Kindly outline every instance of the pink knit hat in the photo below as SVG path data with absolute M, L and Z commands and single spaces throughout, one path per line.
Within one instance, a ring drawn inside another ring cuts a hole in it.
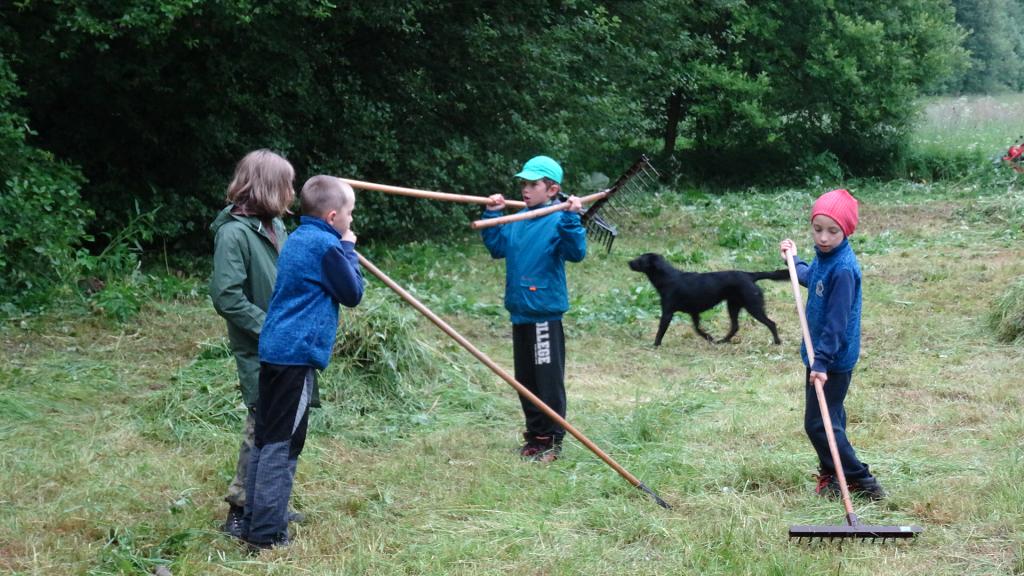
M 841 228 L 847 238 L 853 234 L 858 224 L 858 202 L 846 189 L 835 189 L 820 196 L 815 202 L 812 208 L 811 219 L 819 215 L 824 215 L 835 221 Z

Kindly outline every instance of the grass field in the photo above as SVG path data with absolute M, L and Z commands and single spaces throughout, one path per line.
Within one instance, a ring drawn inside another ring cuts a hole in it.
M 610 256 L 593 250 L 584 263 L 569 268 L 573 310 L 567 315 L 569 421 L 674 507 L 663 511 L 574 440 L 568 440 L 562 459 L 548 466 L 523 463 L 515 455 L 521 429 L 519 404 L 512 390 L 371 278 L 363 306 L 343 315 L 338 354 L 322 380 L 325 407 L 316 411 L 297 477 L 294 502 L 310 519 L 295 529 L 293 546 L 252 556 L 217 530 L 227 508 L 221 498 L 232 475 L 241 415 L 223 323 L 205 297 L 201 278 L 177 297 L 154 300 L 127 324 L 61 311 L 12 319 L 0 327 L 0 565 L 0 572 L 16 574 L 145 574 L 163 565 L 174 574 L 568 574 L 987 575 L 1024 574 L 1024 379 L 1024 345 L 998 343 L 987 318 L 994 301 L 1024 274 L 1024 194 L 1018 181 L 1002 178 L 937 184 L 848 182 L 861 203 L 861 225 L 852 241 L 864 272 L 863 347 L 847 406 L 851 441 L 891 494 L 883 503 L 854 502 L 867 524 L 921 524 L 926 532 L 912 544 L 796 544 L 786 538 L 789 524 L 842 523 L 842 504 L 812 494 L 816 458 L 802 431 L 803 395 L 798 326 L 788 283 L 763 281 L 770 316 L 778 323 L 784 344 L 775 347 L 767 330 L 744 314 L 733 344 L 708 345 L 679 317 L 659 350 L 651 347 L 657 322 L 657 297 L 644 278 L 628 270 L 626 261 L 644 251 L 657 251 L 688 270 L 778 269 L 777 241 L 790 236 L 809 260 L 808 209 L 819 189 L 778 189 L 712 194 L 694 190 L 665 190 L 638 202 Z M 510 326 L 501 305 L 503 264 L 490 259 L 476 236 L 467 232 L 465 239 L 444 245 L 366 246 L 363 253 L 502 365 L 511 368 Z M 727 323 L 723 309 L 705 314 L 706 330 L 722 336 Z

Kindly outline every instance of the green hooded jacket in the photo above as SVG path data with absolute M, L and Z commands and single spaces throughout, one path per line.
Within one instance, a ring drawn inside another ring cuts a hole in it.
M 209 284 L 209 293 L 216 311 L 226 320 L 230 345 L 236 360 L 243 399 L 247 407 L 254 408 L 258 397 L 259 365 L 258 340 L 276 280 L 278 254 L 288 234 L 280 218 L 274 218 L 273 225 L 277 241 L 276 246 L 259 218 L 230 213 L 234 205 L 228 205 L 217 216 L 210 228 L 214 236 L 214 265 Z

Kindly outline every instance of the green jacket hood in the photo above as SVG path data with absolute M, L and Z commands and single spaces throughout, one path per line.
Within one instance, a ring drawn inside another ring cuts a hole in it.
M 249 216 L 234 214 L 230 211 L 235 207 L 230 203 L 219 212 L 210 226 L 211 233 L 215 236 L 220 228 L 229 222 L 236 221 L 243 223 L 257 233 L 262 233 L 263 224 L 259 218 L 253 216 Z M 274 219 L 275 223 L 280 219 Z

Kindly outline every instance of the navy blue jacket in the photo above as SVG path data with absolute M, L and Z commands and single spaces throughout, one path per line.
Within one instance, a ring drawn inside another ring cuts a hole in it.
M 568 293 L 564 265 L 566 261 L 581 262 L 586 256 L 586 232 L 577 213 L 562 211 L 533 219 L 514 222 L 482 230 L 482 239 L 494 259 L 506 258 L 506 282 L 504 303 L 513 324 L 529 324 L 561 319 L 569 307 Z M 500 212 L 484 211 L 483 218 L 501 217 Z M 520 212 L 552 205 L 548 203 L 532 208 L 526 208 Z
M 809 265 L 796 258 L 797 275 L 801 284 L 809 287 L 806 315 L 815 354 L 815 363 L 809 367 L 816 372 L 847 372 L 853 369 L 859 357 L 862 296 L 861 291 L 861 271 L 856 257 L 847 239 L 830 252 L 822 252 L 816 247 L 816 259 Z M 800 351 L 804 364 L 808 364 L 806 348 L 803 344 Z
M 340 234 L 322 219 L 303 216 L 299 227 L 291 234 L 279 257 L 277 278 L 259 341 L 259 361 L 282 365 L 311 366 L 322 369 L 328 364 L 337 331 L 339 303 L 352 308 L 361 301 L 363 290 L 363 279 L 354 244 L 340 240 Z

